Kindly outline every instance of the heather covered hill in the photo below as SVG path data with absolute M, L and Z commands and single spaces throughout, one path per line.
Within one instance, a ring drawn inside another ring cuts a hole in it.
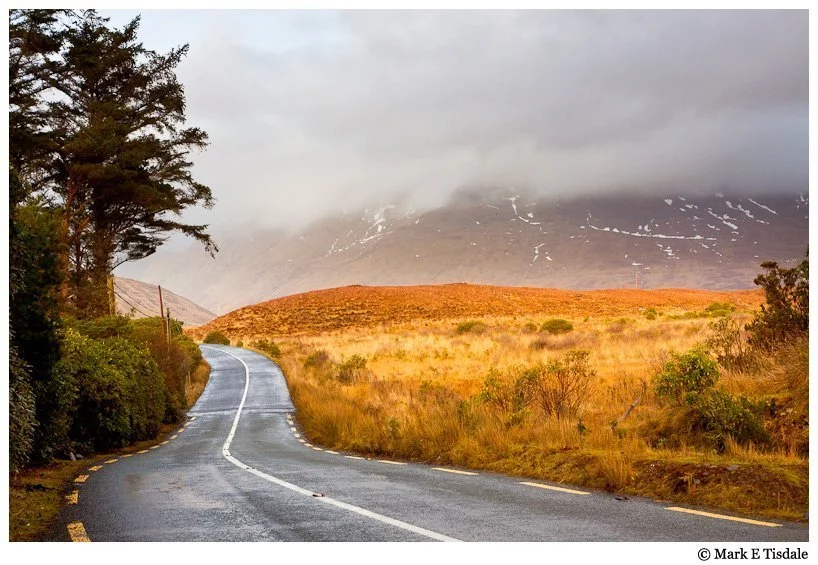
M 528 315 L 563 316 L 637 316 L 649 307 L 666 312 L 704 310 L 714 302 L 734 304 L 739 309 L 754 309 L 762 302 L 763 294 L 756 290 L 722 292 L 685 289 L 639 290 L 632 289 L 579 291 L 518 287 L 504 287 L 464 284 L 376 287 L 354 286 L 310 292 L 276 299 L 236 310 L 188 332 L 199 340 L 210 331 L 220 330 L 233 339 L 260 336 L 309 334 L 355 327 L 366 327 L 420 320 L 460 319 L 483 316 L 524 316 Z

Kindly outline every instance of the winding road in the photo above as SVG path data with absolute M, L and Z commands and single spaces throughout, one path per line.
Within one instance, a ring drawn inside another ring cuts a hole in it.
M 280 368 L 261 355 L 235 347 L 206 345 L 201 348 L 212 369 L 210 381 L 182 427 L 164 443 L 136 454 L 113 459 L 81 476 L 76 486 L 76 502 L 65 507 L 54 540 L 129 541 L 754 541 L 807 541 L 809 528 L 801 524 L 737 521 L 643 499 L 618 500 L 611 494 L 488 473 L 359 457 L 313 447 L 300 434 L 294 422 L 294 409 Z

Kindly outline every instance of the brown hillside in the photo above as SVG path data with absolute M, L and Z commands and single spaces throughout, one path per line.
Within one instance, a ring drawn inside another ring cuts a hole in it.
M 354 286 L 309 292 L 276 299 L 239 309 L 198 328 L 190 328 L 189 334 L 200 340 L 208 331 L 219 330 L 232 337 L 242 337 L 313 334 L 355 327 L 364 327 L 418 320 L 464 319 L 483 316 L 617 316 L 638 315 L 641 309 L 651 307 L 665 311 L 682 310 L 702 310 L 714 302 L 730 302 L 741 308 L 754 308 L 763 302 L 763 293 L 759 290 L 723 292 L 683 289 L 637 290 L 602 290 L 580 291 L 520 287 L 504 287 L 464 284 L 385 287 Z

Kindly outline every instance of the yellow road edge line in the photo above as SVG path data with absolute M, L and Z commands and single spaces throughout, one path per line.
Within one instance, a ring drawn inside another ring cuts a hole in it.
M 196 418 L 196 416 L 194 416 L 191 418 L 190 419 L 191 422 L 195 420 Z
M 89 466 L 88 471 L 94 472 L 102 468 L 102 466 L 100 465 L 96 465 L 94 466 L 90 467 Z
M 530 482 L 520 482 L 520 484 L 536 487 L 544 489 L 551 490 L 573 494 L 582 495 L 588 495 L 591 493 L 576 490 L 553 486 Z
M 76 505 L 78 502 L 79 490 L 75 490 L 69 494 L 65 496 L 66 502 L 67 504 L 72 505 Z
M 85 474 L 84 475 L 80 475 L 75 478 L 74 481 L 76 483 L 84 483 L 89 477 L 89 475 Z
M 393 461 L 387 460 L 376 460 L 379 462 L 388 464 L 399 465 L 406 465 L 406 463 L 402 462 Z
M 179 436 L 175 434 L 171 436 L 170 439 L 173 440 L 177 438 Z
M 304 445 L 308 447 L 313 447 L 313 445 L 309 443 L 305 443 Z
M 782 527 L 782 524 L 761 521 L 724 515 L 701 511 L 678 507 L 666 507 L 667 510 L 675 511 L 719 519 L 739 522 L 762 526 L 769 527 Z
M 87 534 L 86 530 L 81 522 L 72 522 L 67 525 L 68 532 L 72 542 L 89 542 L 91 541 Z
M 325 451 L 321 448 L 313 446 L 312 449 L 320 451 Z
M 463 471 L 454 469 L 440 468 L 431 468 L 434 470 L 457 474 L 467 475 L 471 476 L 478 475 L 478 473 L 474 472 Z
M 148 448 L 150 450 L 156 449 L 160 446 L 158 445 L 154 445 Z
M 340 453 L 330 450 L 324 450 L 328 453 L 334 454 L 338 455 Z
M 132 457 L 133 456 L 132 452 L 131 454 L 125 454 L 120 457 L 122 458 Z
M 345 457 L 347 458 L 361 460 L 365 460 L 365 458 L 363 457 L 358 456 L 354 456 L 346 455 Z
M 303 438 L 299 438 L 299 440 L 297 440 L 303 444 L 306 444 L 307 442 Z
M 160 445 L 165 445 L 169 443 L 169 440 L 166 440 L 162 442 L 161 441 Z
M 112 464 L 117 462 L 118 460 L 118 458 L 113 458 L 115 459 L 111 459 L 104 462 L 104 464 Z
M 139 451 L 136 453 L 140 454 L 143 454 L 148 452 L 148 450 L 146 449 L 144 450 Z

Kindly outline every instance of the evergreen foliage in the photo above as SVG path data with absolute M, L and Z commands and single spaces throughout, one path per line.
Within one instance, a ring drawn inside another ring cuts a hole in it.
M 764 289 L 766 302 L 747 328 L 750 334 L 749 342 L 753 347 L 768 350 L 783 342 L 808 334 L 809 322 L 809 267 L 808 254 L 800 264 L 792 268 L 783 268 L 773 261 L 762 263 L 761 267 L 767 271 L 754 279 L 754 283 Z
M 175 76 L 175 69 L 187 53 L 186 44 L 162 55 L 146 48 L 137 40 L 139 17 L 117 30 L 93 11 L 14 10 L 10 11 L 10 120 L 13 125 L 11 159 L 28 183 L 60 205 L 62 224 L 59 232 L 69 273 L 67 296 L 81 318 L 108 314 L 107 278 L 118 263 L 150 256 L 167 238 L 169 232 L 179 232 L 199 240 L 212 255 L 217 249 L 205 226 L 179 222 L 178 215 L 189 206 L 211 207 L 214 201 L 210 189 L 192 178 L 190 152 L 207 146 L 207 134 L 200 129 L 186 126 L 184 89 Z

